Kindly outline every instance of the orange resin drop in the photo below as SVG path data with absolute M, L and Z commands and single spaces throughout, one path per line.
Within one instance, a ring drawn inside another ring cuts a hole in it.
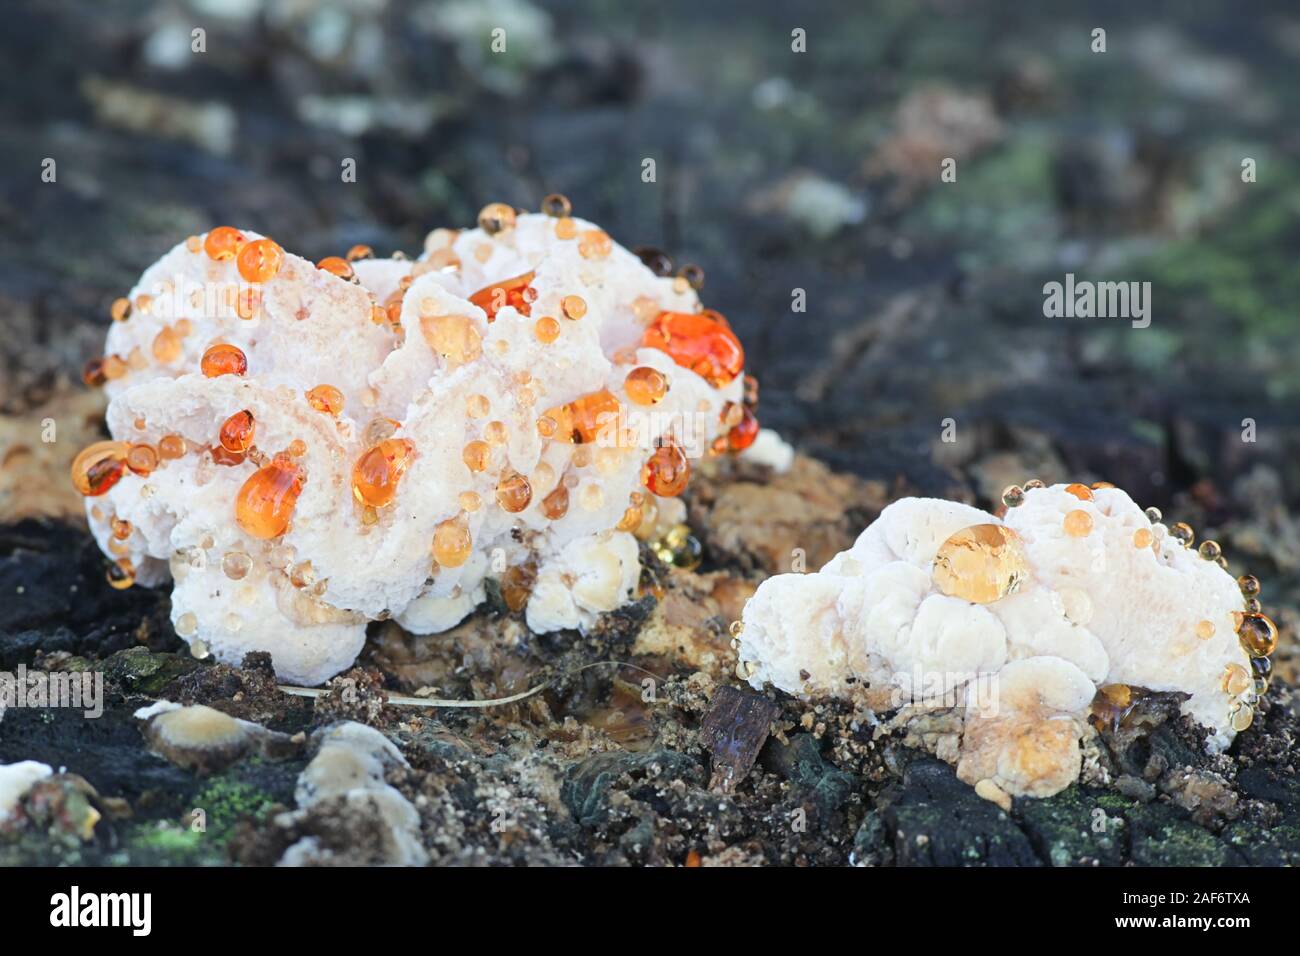
M 350 280 L 354 278 L 355 272 L 349 261 L 341 257 L 331 256 L 321 260 L 317 264 L 317 268 L 345 280 Z
M 1066 487 L 1065 491 L 1083 501 L 1091 501 L 1094 497 L 1090 488 L 1084 484 L 1078 483 L 1073 483 Z
M 240 490 L 236 499 L 236 520 L 241 529 L 253 537 L 264 540 L 281 536 L 287 529 L 305 480 L 301 469 L 286 456 L 281 456 L 249 477 Z
M 661 497 L 673 497 L 678 495 L 686 488 L 690 475 L 690 464 L 682 449 L 674 445 L 665 445 L 658 448 L 642 468 L 642 484 L 653 493 Z
M 161 458 L 165 460 L 174 460 L 183 457 L 186 452 L 186 442 L 182 436 L 175 434 L 169 434 L 160 439 L 158 446 L 158 451 Z
M 494 321 L 498 310 L 510 305 L 523 316 L 530 316 L 531 303 L 537 294 L 529 286 L 536 273 L 531 271 L 519 276 L 489 285 L 470 296 L 470 301 L 485 312 L 489 322 Z
M 569 493 L 567 487 L 561 482 L 557 487 L 544 497 L 541 504 L 541 510 L 548 519 L 557 520 L 563 517 L 567 513 L 569 505 Z
M 243 351 L 236 346 L 224 343 L 213 346 L 206 350 L 201 360 L 201 370 L 206 377 L 213 378 L 230 374 L 243 376 L 247 371 L 247 360 Z
M 125 442 L 109 441 L 100 441 L 89 446 L 77 455 L 71 467 L 71 476 L 74 487 L 82 496 L 93 497 L 104 495 L 126 474 L 128 447 Z
M 629 372 L 625 380 L 624 386 L 629 398 L 638 405 L 654 405 L 663 399 L 669 389 L 666 376 L 656 369 L 646 366 L 640 366 Z
M 585 444 L 600 440 L 609 445 L 616 445 L 617 426 L 622 407 L 617 398 L 606 388 L 580 397 L 564 405 L 548 410 L 543 417 L 556 423 L 554 439 L 574 444 Z
M 158 467 L 158 454 L 153 447 L 147 444 L 132 445 L 128 452 L 126 462 L 131 471 L 142 476 L 148 476 Z
M 445 567 L 457 567 L 465 563 L 472 551 L 472 538 L 466 521 L 461 517 L 444 520 L 435 529 L 432 546 L 433 555 L 438 564 Z
M 395 497 L 398 483 L 410 464 L 415 450 L 414 443 L 406 439 L 387 439 L 366 452 L 354 464 L 352 479 L 353 495 L 359 503 L 379 508 L 388 505 Z
M 726 384 L 740 374 L 744 366 L 744 351 L 739 341 L 715 312 L 683 313 L 662 311 L 645 332 L 642 341 L 643 346 L 663 350 L 679 365 L 694 371 L 716 388 Z
M 370 246 L 363 244 L 356 244 L 349 249 L 346 255 L 346 259 L 350 262 L 360 260 L 373 258 L 373 250 Z
M 306 392 L 306 399 L 313 409 L 336 417 L 342 410 L 344 406 L 344 397 L 340 390 L 331 385 L 319 385 Z
M 552 316 L 543 316 L 537 320 L 534 326 L 534 333 L 537 339 L 544 344 L 550 344 L 557 339 L 561 331 L 559 322 Z
M 760 429 L 758 420 L 752 411 L 746 406 L 738 406 L 741 410 L 741 419 L 728 432 L 726 438 L 728 449 L 735 454 L 751 446 L 757 438 Z
M 1244 614 L 1237 631 L 1241 644 L 1256 657 L 1267 657 L 1276 649 L 1278 640 L 1278 630 L 1275 624 L 1267 615 L 1252 612 Z
M 205 238 L 203 245 L 204 250 L 211 259 L 218 261 L 233 259 L 245 243 L 245 236 L 235 228 L 227 226 L 221 226 L 210 231 Z
M 232 454 L 241 455 L 247 452 L 253 443 L 255 434 L 255 420 L 251 411 L 243 410 L 232 415 L 221 425 L 219 432 L 219 439 L 221 447 Z
M 496 498 L 498 503 L 507 513 L 518 513 L 527 508 L 532 499 L 532 488 L 528 479 L 517 472 L 507 472 L 501 476 L 496 489 Z
M 259 239 L 246 244 L 241 248 L 237 257 L 237 265 L 240 276 L 249 282 L 267 282 L 278 274 L 283 262 L 284 254 L 280 246 L 271 239 Z

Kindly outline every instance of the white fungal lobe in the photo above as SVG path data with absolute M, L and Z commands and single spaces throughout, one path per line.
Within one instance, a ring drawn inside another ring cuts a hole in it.
M 196 239 L 178 246 L 147 271 L 130 297 L 137 307 L 108 334 L 106 355 L 134 358 L 107 383 L 109 430 L 116 441 L 158 449 L 183 438 L 180 457 L 162 456 L 154 470 L 129 471 L 86 503 L 92 529 L 104 552 L 129 565 L 137 582 L 152 586 L 173 578 L 172 623 L 195 650 L 236 665 L 249 650 L 269 651 L 281 678 L 315 685 L 349 666 L 362 648 L 367 621 L 390 616 L 418 634 L 447 630 L 485 599 L 488 581 L 524 565 L 539 571 L 526 617 L 535 630 L 585 626 L 629 599 L 639 574 L 635 541 L 621 524 L 647 491 L 642 469 L 663 443 L 697 459 L 728 431 L 724 409 L 743 400 L 743 377 L 707 378 L 642 340 L 660 312 L 702 313 L 697 293 L 683 280 L 655 276 L 638 258 L 580 219 L 562 238 L 553 217 L 522 214 L 502 231 L 435 232 L 421 261 L 363 259 L 352 263 L 355 282 L 286 252 L 276 275 L 245 282 L 243 259 L 213 259 Z M 605 412 L 601 432 L 574 443 L 561 410 L 607 392 L 590 410 Z M 630 400 L 624 380 L 639 365 L 663 372 L 668 391 L 650 406 Z M 238 509 L 253 477 L 278 468 L 288 490 L 271 516 L 264 498 Z M 234 346 L 247 362 L 244 374 L 204 374 L 204 357 L 213 346 Z M 252 418 L 251 449 L 222 449 L 223 424 L 245 410 Z M 525 293 L 508 281 L 531 274 Z
M 1099 686 L 1112 685 L 1186 693 L 1182 711 L 1210 730 L 1209 747 L 1220 751 L 1234 738 L 1231 714 L 1253 702 L 1252 692 L 1225 682 L 1225 673 L 1250 672 L 1250 659 L 1236 637 L 1236 620 L 1245 605 L 1236 581 L 1219 565 L 1157 531 L 1142 510 L 1119 488 L 1096 488 L 1083 499 L 1060 485 L 1026 490 L 1021 506 L 1009 508 L 1004 521 L 964 504 L 925 498 L 902 499 L 886 508 L 853 545 L 816 573 L 779 575 L 764 582 L 744 609 L 740 651 L 754 687 L 769 682 L 790 693 L 848 695 L 865 691 L 871 706 L 945 702 L 966 708 L 965 730 L 957 760 L 959 776 L 973 784 L 987 779 L 986 792 L 1044 796 L 1066 787 L 1080 774 L 1080 737 L 1088 732 L 1085 718 Z

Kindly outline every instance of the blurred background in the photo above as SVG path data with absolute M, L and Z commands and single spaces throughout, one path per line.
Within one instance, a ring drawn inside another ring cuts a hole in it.
M 1030 478 L 1112 481 L 1222 539 L 1234 564 L 1279 581 L 1294 608 L 1300 534 L 1289 510 L 1300 496 L 1300 337 L 1296 317 L 1300 239 L 1300 11 L 1289 4 L 1087 2 L 1064 9 L 941 0 L 901 3 L 613 2 L 609 0 L 175 0 L 167 2 L 7 2 L 0 46 L 8 72 L 0 112 L 0 521 L 80 509 L 66 482 L 65 432 L 95 433 L 102 409 L 78 381 L 81 365 L 101 348 L 111 302 L 177 240 L 224 222 L 266 232 L 313 260 L 359 243 L 417 254 L 430 227 L 468 225 L 489 200 L 533 208 L 554 190 L 625 245 L 651 244 L 706 270 L 705 303 L 728 315 L 763 386 L 759 416 L 800 450 L 901 493 L 947 494 L 988 506 L 1005 484 Z M 1152 283 L 1151 327 L 1134 330 L 1127 320 L 1045 318 L 1042 286 L 1070 272 L 1080 279 Z M 37 425 L 51 418 L 64 430 L 54 448 L 39 446 Z M 956 182 L 939 182 L 943 159 L 956 159 Z M 345 158 L 356 159 L 356 183 L 339 181 Z M 42 182 L 44 159 L 57 161 L 57 182 Z M 655 159 L 656 182 L 641 181 L 645 158 Z M 1254 160 L 1256 182 L 1242 182 L 1242 160 Z M 496 28 L 505 29 L 505 52 L 490 49 Z M 1094 28 L 1105 29 L 1106 52 L 1094 52 Z

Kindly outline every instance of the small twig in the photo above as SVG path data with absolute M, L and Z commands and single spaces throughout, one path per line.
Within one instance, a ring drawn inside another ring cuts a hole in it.
M 602 661 L 588 664 L 535 686 L 525 691 L 508 697 L 478 700 L 427 698 L 404 695 L 388 695 L 386 703 L 402 706 L 454 708 L 483 708 L 519 702 L 534 696 L 553 684 L 561 677 L 573 675 L 597 666 L 616 665 L 638 670 L 658 680 L 659 676 L 647 669 L 631 663 L 618 661 Z M 329 693 L 328 688 L 312 688 L 289 685 L 278 685 L 280 690 L 289 695 L 315 699 Z

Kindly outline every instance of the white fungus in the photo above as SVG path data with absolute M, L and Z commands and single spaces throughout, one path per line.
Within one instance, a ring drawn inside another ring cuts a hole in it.
M 49 765 L 29 760 L 6 765 L 0 765 L 0 824 L 6 823 L 13 815 L 20 801 L 35 784 L 52 775 L 53 771 Z
M 629 531 L 646 491 L 643 468 L 663 443 L 698 459 L 730 434 L 745 396 L 739 367 L 719 375 L 645 341 L 661 313 L 704 315 L 734 342 L 722 318 L 703 310 L 695 290 L 682 278 L 660 277 L 588 221 L 512 213 L 513 226 L 431 233 L 421 260 L 359 258 L 353 282 L 286 252 L 274 278 L 244 282 L 239 259 L 212 259 L 199 236 L 179 245 L 147 270 L 130 296 L 130 316 L 111 325 L 105 353 L 122 364 L 107 381 L 109 431 L 118 442 L 158 449 L 183 437 L 185 452 L 141 473 L 129 469 L 103 493 L 86 498 L 91 527 L 100 546 L 144 585 L 172 582 L 172 622 L 196 653 L 236 664 L 249 651 L 269 651 L 282 679 L 315 685 L 351 665 L 362 647 L 367 622 L 390 616 L 415 633 L 444 632 L 469 614 L 513 569 L 528 568 L 536 583 L 525 613 L 534 631 L 585 626 L 629 599 L 639 575 L 636 543 Z M 237 518 L 237 499 L 255 474 L 270 467 L 302 478 L 282 534 L 259 537 Z M 381 439 L 409 442 L 405 471 L 392 465 L 396 493 L 377 506 L 355 490 L 354 467 Z M 214 345 L 235 346 L 246 359 L 247 373 L 207 376 L 200 371 L 203 356 Z M 661 373 L 668 390 L 653 404 L 637 404 L 624 382 L 640 366 Z M 252 414 L 253 448 L 222 452 L 222 424 L 244 410 Z M 588 410 L 614 410 L 574 444 L 570 402 Z M 534 278 L 514 288 L 489 289 L 531 272 Z M 324 399 L 307 397 L 318 385 L 338 390 Z M 607 391 L 617 406 L 587 399 Z
M 984 793 L 1043 796 L 1060 791 L 1078 777 L 1089 709 L 1099 688 L 1110 685 L 1188 695 L 1181 710 L 1207 729 L 1210 750 L 1223 750 L 1234 738 L 1234 718 L 1256 701 L 1249 656 L 1235 633 L 1245 603 L 1237 582 L 1219 565 L 1167 535 L 1119 488 L 1060 485 L 1029 490 L 1003 520 L 968 506 L 938 499 L 907 498 L 888 506 L 851 547 L 814 574 L 783 574 L 763 582 L 744 609 L 739 651 L 751 685 L 769 683 L 794 694 L 861 695 L 875 710 L 938 702 L 965 709 L 965 728 L 956 759 L 959 777 L 973 784 L 988 779 Z

